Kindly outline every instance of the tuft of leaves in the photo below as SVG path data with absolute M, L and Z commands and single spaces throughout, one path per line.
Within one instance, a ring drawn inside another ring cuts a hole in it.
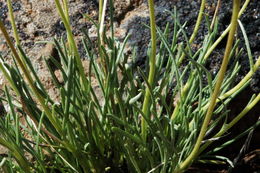
M 49 95 L 32 64 L 29 58 L 18 43 L 13 44 L 1 20 L 0 27 L 12 51 L 14 66 L 8 65 L 0 54 L 0 69 L 10 85 L 5 86 L 1 102 L 8 108 L 0 118 L 0 143 L 10 151 L 5 155 L 0 155 L 1 169 L 5 172 L 137 172 L 163 172 L 183 171 L 188 168 L 180 167 L 191 154 L 199 135 L 210 102 L 215 98 L 216 106 L 212 111 L 212 120 L 206 129 L 199 147 L 198 154 L 191 161 L 197 161 L 198 159 L 224 161 L 232 165 L 230 160 L 213 153 L 233 142 L 233 139 L 207 152 L 203 152 L 210 144 L 220 138 L 242 118 L 251 109 L 260 101 L 260 94 L 253 96 L 244 110 L 229 123 L 225 121 L 229 113 L 227 106 L 236 95 L 248 85 L 255 71 L 260 67 L 260 57 L 255 63 L 252 59 L 249 43 L 241 22 L 239 23 L 245 39 L 251 69 L 241 82 L 234 86 L 234 80 L 240 68 L 238 60 L 240 54 L 237 50 L 240 43 L 238 39 L 232 47 L 229 56 L 234 58 L 233 65 L 226 71 L 219 92 L 218 98 L 211 97 L 215 86 L 218 82 L 218 75 L 213 75 L 204 67 L 208 57 L 222 36 L 216 39 L 218 24 L 214 19 L 214 27 L 208 26 L 209 30 L 204 39 L 202 46 L 197 50 L 192 50 L 191 41 L 186 37 L 185 26 L 179 21 L 176 9 L 168 14 L 172 16 L 174 23 L 174 27 L 169 29 L 169 24 L 162 30 L 154 27 L 157 37 L 158 51 L 153 62 L 155 69 L 152 84 L 143 69 L 132 65 L 135 55 L 127 56 L 124 52 L 129 36 L 127 36 L 123 42 L 119 42 L 113 35 L 109 36 L 105 34 L 104 21 L 101 16 L 98 24 L 94 24 L 99 32 L 97 46 L 93 43 L 86 32 L 82 41 L 85 51 L 84 57 L 89 60 L 88 75 L 84 71 L 84 67 L 70 28 L 68 10 L 68 2 L 64 0 L 62 5 L 56 0 L 57 9 L 67 29 L 68 41 L 54 39 L 52 43 L 58 51 L 60 62 L 50 57 L 52 63 L 60 73 L 62 79 L 58 79 L 53 69 L 46 63 L 59 97 L 58 103 Z M 143 109 L 145 94 L 149 93 L 149 103 L 147 108 L 150 116 Z M 259 122 L 237 137 L 241 137 L 257 126 Z M 109 1 L 111 16 L 113 16 L 113 2 Z M 106 8 L 106 1 L 102 2 L 101 8 Z M 185 40 L 178 42 L 178 38 L 184 36 Z M 100 16 L 104 15 L 105 10 L 100 10 Z M 146 122 L 144 129 L 142 125 L 142 121 Z M 247 0 L 242 9 L 247 5 Z M 111 17 L 110 23 L 114 23 Z M 98 83 L 97 87 L 92 83 Z M 143 134 L 145 129 L 145 139 Z M 110 29 L 113 34 L 113 28 Z

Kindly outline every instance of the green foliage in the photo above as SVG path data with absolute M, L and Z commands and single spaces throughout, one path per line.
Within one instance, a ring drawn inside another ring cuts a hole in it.
M 243 32 L 251 68 L 247 75 L 238 84 L 234 85 L 234 80 L 240 68 L 238 46 L 239 40 L 234 45 L 228 41 L 228 50 L 225 55 L 225 59 L 233 58 L 235 60 L 230 68 L 221 72 L 217 75 L 212 75 L 205 67 L 208 57 L 230 28 L 235 29 L 234 24 L 217 39 L 217 19 L 213 28 L 209 27 L 208 33 L 204 38 L 203 45 L 197 51 L 191 50 L 191 43 L 196 35 L 196 30 L 188 40 L 184 27 L 179 20 L 175 9 L 173 13 L 169 12 L 174 22 L 173 29 L 167 25 L 163 31 L 156 27 L 152 21 L 151 31 L 154 35 L 150 58 L 150 72 L 148 78 L 143 70 L 133 65 L 133 61 L 136 57 L 134 53 L 129 57 L 124 54 L 125 47 L 129 36 L 121 43 L 113 35 L 109 36 L 104 34 L 104 19 L 100 16 L 104 15 L 107 1 L 100 3 L 99 22 L 96 26 L 99 33 L 97 43 L 92 42 L 86 32 L 83 41 L 85 56 L 90 61 L 88 68 L 89 73 L 85 75 L 82 61 L 69 24 L 68 2 L 55 0 L 58 11 L 66 28 L 68 41 L 54 39 L 53 43 L 58 51 L 61 62 L 50 56 L 52 62 L 61 73 L 63 82 L 60 83 L 51 67 L 46 62 L 55 87 L 58 91 L 59 101 L 53 100 L 44 87 L 28 57 L 21 47 L 19 41 L 15 47 L 0 20 L 0 27 L 12 52 L 14 62 L 13 66 L 6 64 L 1 56 L 0 68 L 10 85 L 5 87 L 2 102 L 10 108 L 0 119 L 0 144 L 9 150 L 6 156 L 0 156 L 2 172 L 128 172 L 182 172 L 201 157 L 224 161 L 232 164 L 230 160 L 213 154 L 234 141 L 228 141 L 207 153 L 203 152 L 212 142 L 221 137 L 255 106 L 260 101 L 260 94 L 254 95 L 244 110 L 229 123 L 224 122 L 229 112 L 226 107 L 234 97 L 248 85 L 255 71 L 260 67 L 260 57 L 254 62 L 251 54 L 249 42 L 241 22 L 239 24 Z M 202 4 L 196 29 L 200 24 L 205 3 Z M 209 137 L 207 134 L 220 125 L 221 129 Z M 247 5 L 247 0 L 239 13 L 239 17 Z M 150 11 L 153 16 L 153 4 L 150 0 Z M 237 137 L 238 138 L 250 131 L 252 127 Z M 94 87 L 93 82 L 98 82 L 98 90 Z M 109 1 L 110 9 L 113 9 L 113 2 Z M 155 43 L 159 44 L 157 52 L 155 50 Z M 184 41 L 178 41 L 181 36 L 185 37 Z M 144 101 L 148 94 L 149 100 Z M 182 60 L 186 61 L 185 67 Z M 113 16 L 113 10 L 109 16 Z M 218 78 L 222 73 L 222 79 Z M 258 121 L 254 127 L 259 125 Z

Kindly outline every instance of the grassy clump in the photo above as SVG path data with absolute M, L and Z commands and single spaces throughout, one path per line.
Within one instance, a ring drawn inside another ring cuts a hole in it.
M 253 62 L 247 37 L 244 31 L 251 69 L 241 82 L 234 86 L 234 80 L 240 68 L 238 60 L 241 52 L 237 50 L 240 41 L 233 42 L 237 19 L 241 14 L 247 5 L 247 0 L 239 13 L 239 0 L 234 0 L 233 18 L 230 27 L 217 39 L 217 20 L 214 20 L 213 25 L 208 24 L 208 33 L 204 39 L 202 47 L 195 51 L 191 49 L 191 45 L 197 32 L 197 26 L 191 39 L 187 38 L 184 27 L 178 19 L 176 9 L 171 13 L 174 23 L 173 30 L 167 25 L 164 31 L 155 27 L 153 0 L 149 1 L 152 39 L 150 59 L 150 68 L 148 78 L 143 69 L 135 68 L 129 64 L 135 58 L 133 53 L 131 59 L 123 53 L 128 37 L 121 43 L 112 35 L 105 35 L 104 21 L 106 0 L 100 4 L 100 17 L 97 25 L 98 35 L 98 46 L 95 46 L 86 33 L 82 41 L 85 49 L 85 56 L 90 60 L 89 74 L 85 74 L 77 46 L 74 40 L 69 22 L 68 4 L 66 0 L 61 3 L 55 0 L 58 11 L 67 30 L 67 42 L 63 40 L 53 42 L 58 50 L 61 62 L 57 62 L 52 56 L 51 60 L 62 74 L 63 83 L 60 83 L 51 67 L 48 69 L 59 94 L 60 101 L 56 102 L 51 98 L 40 80 L 29 59 L 21 47 L 19 41 L 14 45 L 0 20 L 0 27 L 13 54 L 14 66 L 7 65 L 1 56 L 0 68 L 10 85 L 4 87 L 4 95 L 1 99 L 4 105 L 9 105 L 10 109 L 0 119 L 0 144 L 10 150 L 7 156 L 0 156 L 2 171 L 7 172 L 138 172 L 183 172 L 195 161 L 201 158 L 214 158 L 214 150 L 202 153 L 211 143 L 222 136 L 232 127 L 251 109 L 259 102 L 260 94 L 253 95 L 246 108 L 229 123 L 225 121 L 228 115 L 227 104 L 248 85 L 255 71 L 259 68 L 260 58 Z M 229 37 L 222 67 L 218 75 L 214 76 L 204 67 L 210 54 L 230 29 Z M 96 91 L 92 84 L 92 71 L 98 83 L 103 97 L 98 97 Z M 205 2 L 203 1 L 196 26 L 200 24 Z M 233 64 L 226 70 L 229 58 L 234 58 Z M 113 16 L 113 2 L 109 1 L 111 16 Z M 232 164 L 226 157 L 215 157 L 217 161 L 221 158 Z M 176 42 L 181 35 L 186 39 L 182 42 Z M 187 60 L 187 65 L 181 67 L 183 59 Z M 25 119 L 25 123 L 20 123 L 21 116 Z M 160 44 L 156 54 L 156 42 Z M 219 131 L 214 134 L 209 134 L 213 131 Z M 18 33 L 14 35 L 18 41 Z M 223 148 L 225 144 L 217 147 Z M 173 37 L 169 36 L 172 31 Z M 243 32 L 243 25 L 240 23 Z M 215 128 L 220 125 L 220 129 Z

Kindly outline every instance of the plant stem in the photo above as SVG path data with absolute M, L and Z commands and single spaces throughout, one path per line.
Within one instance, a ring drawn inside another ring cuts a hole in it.
M 18 36 L 17 28 L 15 22 L 13 11 L 12 7 L 11 0 L 7 0 L 8 9 L 9 13 L 10 20 L 12 27 L 14 36 L 16 43 L 16 45 L 20 45 L 19 34 Z
M 209 49 L 205 55 L 204 58 L 206 60 L 217 46 L 225 37 L 228 33 L 231 27 L 231 25 L 229 25 L 221 35 L 214 43 Z M 240 17 L 243 13 L 248 5 L 250 1 L 251 0 L 246 0 L 240 11 L 239 10 L 238 18 L 240 18 Z
M 250 111 L 260 100 L 260 93 L 259 93 L 250 104 L 246 106 L 242 112 L 231 121 L 231 122 L 224 126 L 225 127 L 221 130 L 220 131 L 217 135 L 217 136 L 221 136 L 223 134 L 232 127 L 242 118 L 246 115 L 246 113 Z
M 241 88 L 250 80 L 251 80 L 252 77 L 256 71 L 260 66 L 260 56 L 259 56 L 253 67 L 253 69 L 249 71 L 245 77 L 234 87 L 222 95 L 218 97 L 220 98 L 215 102 L 219 103 L 218 102 L 225 99 L 233 94 Z M 206 110 L 208 108 L 209 104 L 207 104 L 201 109 Z
M 99 14 L 99 39 L 100 45 L 99 43 L 98 48 L 100 53 L 101 65 L 105 74 L 105 77 L 104 82 L 106 86 L 107 84 L 107 82 L 106 82 L 108 74 L 108 68 L 105 60 L 105 56 L 103 51 L 102 46 L 105 47 L 104 40 L 104 28 L 105 16 L 106 12 L 107 0 L 100 0 L 100 4 L 98 5 L 100 5 Z M 102 8 L 101 6 L 102 4 Z M 112 23 L 111 25 L 113 25 Z
M 206 0 L 202 0 L 201 3 L 201 4 L 198 16 L 196 22 L 194 29 L 189 41 L 190 45 L 192 43 L 197 35 L 202 19 L 205 7 Z
M 236 124 L 236 123 L 248 113 L 260 100 L 260 94 L 258 94 L 254 100 L 248 105 L 244 108 L 242 112 L 238 115 L 229 123 L 224 125 L 220 131 L 215 135 L 211 138 L 218 138 L 220 137 Z M 200 150 L 199 151 L 200 154 L 202 152 L 214 141 L 210 140 L 208 142 L 201 146 Z
M 104 37 L 103 39 L 104 33 L 104 28 L 105 14 L 106 10 L 107 0 L 104 0 L 103 4 L 104 4 L 102 8 L 101 14 L 99 15 L 101 15 L 100 19 L 99 23 L 100 21 L 99 25 L 100 25 L 99 29 L 100 39 L 101 45 L 104 45 Z
M 88 85 L 88 81 L 85 75 L 84 70 L 80 57 L 76 43 L 74 39 L 74 37 L 72 33 L 71 27 L 68 20 L 67 19 L 66 14 L 64 14 L 64 12 L 60 3 L 59 0 L 55 0 L 55 3 L 62 20 L 67 31 L 68 39 L 70 45 L 75 57 L 78 69 L 79 69 L 79 74 L 81 79 L 81 83 L 83 86 L 83 88 L 85 91 L 88 90 L 87 83 Z
M 68 4 L 68 0 L 63 0 L 63 6 L 65 14 L 66 19 L 67 19 L 68 22 L 69 20 L 69 11 Z
M 101 22 L 101 18 L 103 10 L 103 1 L 105 0 L 98 0 L 99 2 L 99 12 L 98 19 L 99 25 Z
M 217 5 L 215 9 L 215 10 L 212 21 L 210 27 L 211 30 L 213 30 L 214 25 L 219 11 L 221 3 L 221 0 L 218 0 Z
M 237 22 L 240 5 L 240 0 L 233 0 L 233 9 L 232 13 L 231 26 L 229 34 L 225 52 L 221 67 L 218 75 L 218 79 L 213 93 L 211 97 L 209 107 L 202 125 L 201 130 L 198 137 L 194 147 L 191 153 L 175 172 L 183 172 L 193 161 L 199 152 L 200 146 L 203 139 L 206 133 L 208 125 L 212 115 L 221 86 L 224 78 L 228 63 L 229 57 L 233 44 L 234 37 L 236 30 L 237 26 Z
M 16 46 L 20 46 L 20 41 L 19 36 L 15 22 L 15 18 L 14 17 L 12 5 L 11 0 L 7 0 L 8 10 L 11 24 L 13 32 L 13 36 L 15 40 L 16 44 Z M 23 57 L 24 56 L 21 56 L 20 52 L 18 52 L 19 56 L 20 56 L 22 61 L 25 66 L 26 66 L 26 63 Z
M 154 79 L 155 69 L 156 50 L 156 27 L 155 18 L 154 5 L 154 1 L 152 0 L 148 0 L 150 16 L 150 24 L 151 30 L 150 28 L 151 36 L 151 44 L 152 42 L 151 48 L 151 52 L 149 60 L 149 67 L 150 65 L 148 80 L 149 85 L 153 88 Z M 144 102 L 142 110 L 144 114 L 148 119 L 149 117 L 149 112 L 150 104 L 151 94 L 148 88 L 146 88 L 145 96 L 144 98 Z M 145 141 L 146 141 L 147 131 L 147 123 L 143 117 L 142 116 L 142 121 L 141 125 L 142 131 L 142 136 L 144 140 Z
M 202 19 L 205 7 L 206 0 L 202 0 L 201 3 L 201 4 L 198 16 L 196 22 L 193 32 L 189 40 L 189 44 L 192 44 L 194 40 L 197 35 Z M 178 67 L 180 65 L 185 57 L 185 53 L 182 53 L 182 54 L 178 62 L 177 63 Z M 188 46 L 186 46 L 185 50 L 188 50 Z

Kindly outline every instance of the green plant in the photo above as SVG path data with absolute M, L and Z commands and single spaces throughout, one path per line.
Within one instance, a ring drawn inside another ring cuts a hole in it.
M 49 95 L 26 54 L 21 47 L 15 25 L 14 17 L 11 18 L 16 45 L 12 41 L 0 19 L 0 28 L 12 52 L 13 58 L 13 65 L 8 65 L 1 56 L 0 69 L 10 85 L 6 85 L 1 100 L 4 105 L 9 105 L 10 109 L 0 119 L 0 143 L 10 151 L 7 156 L 0 156 L 1 162 L 0 166 L 4 172 L 140 172 L 184 172 L 195 160 L 204 159 L 200 156 L 214 155 L 214 151 L 224 148 L 231 140 L 215 149 L 205 152 L 206 148 L 217 138 L 221 137 L 254 107 L 260 101 L 260 94 L 253 95 L 245 109 L 230 122 L 224 122 L 228 115 L 227 104 L 248 85 L 253 75 L 260 65 L 260 58 L 253 62 L 249 43 L 241 21 L 240 26 L 245 40 L 251 69 L 245 77 L 238 84 L 234 84 L 234 80 L 240 68 L 239 59 L 241 51 L 237 52 L 239 40 L 233 45 L 233 39 L 236 28 L 236 21 L 243 12 L 250 1 L 246 0 L 239 13 L 239 0 L 234 0 L 233 17 L 230 25 L 220 37 L 216 38 L 218 26 L 217 19 L 214 19 L 214 25 L 207 24 L 209 33 L 205 36 L 202 47 L 195 51 L 191 49 L 191 44 L 195 38 L 202 20 L 205 3 L 203 0 L 194 33 L 189 40 L 184 29 L 185 25 L 180 23 L 176 9 L 168 14 L 172 16 L 174 23 L 174 29 L 170 28 L 168 23 L 164 31 L 156 28 L 153 1 L 149 0 L 151 40 L 151 45 L 149 59 L 149 73 L 148 78 L 142 68 L 136 68 L 130 64 L 136 58 L 134 52 L 131 59 L 123 53 L 129 36 L 121 43 L 113 35 L 113 26 L 111 25 L 111 36 L 105 35 L 104 17 L 108 0 L 100 1 L 99 22 L 94 24 L 99 32 L 97 46 L 91 41 L 86 31 L 82 41 L 85 49 L 85 56 L 89 61 L 90 66 L 84 67 L 72 31 L 69 21 L 69 6 L 66 0 L 60 1 L 54 0 L 67 32 L 67 41 L 54 39 L 52 43 L 57 47 L 61 61 L 50 58 L 62 75 L 62 84 L 57 78 L 51 67 L 46 63 L 56 89 L 59 93 L 59 103 Z M 212 75 L 204 66 L 210 54 L 229 31 L 229 37 L 222 67 L 218 75 Z M 113 23 L 113 1 L 109 0 L 111 24 Z M 214 135 L 206 136 L 219 125 L 222 127 Z M 225 69 L 230 58 L 234 60 L 229 69 Z M 256 122 L 255 126 L 250 128 L 238 136 L 240 137 L 260 123 Z M 13 16 L 10 1 L 8 1 L 10 16 Z M 218 157 L 216 160 L 221 158 L 230 163 L 229 158 Z M 20 123 L 21 115 L 27 123 Z M 98 82 L 98 91 L 92 83 Z M 185 41 L 177 41 L 182 35 Z M 102 58 L 102 63 L 98 62 L 98 57 Z M 183 59 L 188 63 L 183 66 Z M 85 75 L 85 68 L 90 72 Z
M 150 65 L 148 80 L 148 86 L 149 84 L 150 88 L 147 87 L 145 92 L 144 103 L 142 109 L 142 111 L 145 117 L 142 117 L 142 125 L 141 123 L 142 129 L 142 136 L 145 141 L 146 141 L 147 133 L 147 123 L 145 119 L 149 119 L 151 118 L 150 113 L 149 106 L 150 108 L 151 93 L 150 93 L 153 88 L 154 82 L 156 58 L 156 26 L 155 19 L 154 4 L 153 0 L 150 0 L 148 1 L 149 5 L 150 18 L 151 32 L 151 53 L 149 59 L 149 67 Z
M 227 67 L 229 60 L 230 53 L 233 45 L 234 36 L 237 28 L 237 24 L 238 16 L 240 5 L 240 0 L 234 0 L 233 3 L 233 12 L 231 22 L 231 26 L 224 56 L 221 67 L 219 71 L 217 80 L 212 94 L 210 99 L 209 106 L 202 125 L 201 130 L 198 137 L 193 149 L 189 156 L 184 161 L 180 166 L 180 170 L 183 170 L 191 164 L 193 159 L 195 158 L 198 153 L 201 143 L 206 134 L 207 128 L 212 116 L 220 90 L 224 77 L 226 73 Z M 175 171 L 179 173 L 179 170 Z

